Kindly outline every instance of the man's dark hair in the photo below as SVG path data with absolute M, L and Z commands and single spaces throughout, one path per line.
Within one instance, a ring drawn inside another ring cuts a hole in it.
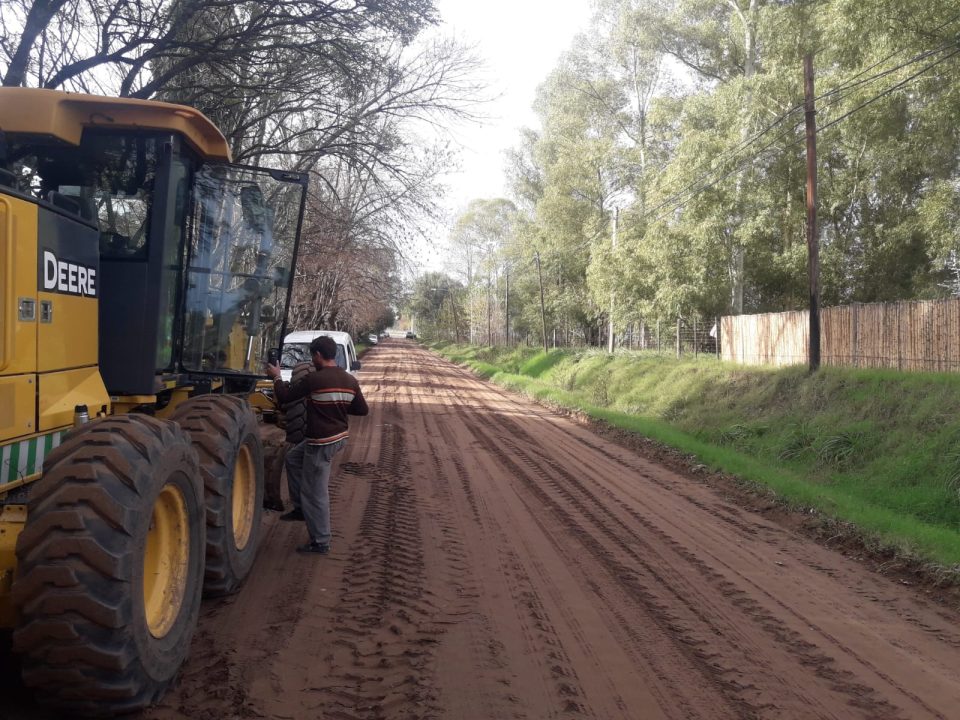
M 321 336 L 314 339 L 310 345 L 310 354 L 319 353 L 324 360 L 332 360 L 336 358 L 337 350 L 336 342 L 330 336 Z

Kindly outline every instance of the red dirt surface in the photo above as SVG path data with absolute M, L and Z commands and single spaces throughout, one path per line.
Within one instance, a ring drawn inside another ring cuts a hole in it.
M 142 715 L 143 720 L 216 720 L 250 718 L 353 720 L 551 718 L 655 719 L 792 718 L 960 718 L 960 615 L 761 515 L 742 509 L 707 486 L 592 433 L 589 427 L 491 385 L 409 342 L 394 340 L 367 353 L 360 377 L 372 414 L 353 423 L 349 448 L 340 454 L 332 485 L 334 537 L 330 556 L 300 556 L 293 549 L 307 539 L 302 523 L 282 523 L 271 513 L 254 573 L 237 596 L 205 605 L 189 661 L 161 705 Z

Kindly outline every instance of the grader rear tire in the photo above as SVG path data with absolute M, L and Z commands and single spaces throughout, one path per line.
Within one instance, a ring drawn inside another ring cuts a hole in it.
M 210 597 L 236 592 L 252 568 L 258 547 L 264 487 L 264 470 L 263 453 L 256 417 L 245 400 L 236 396 L 218 395 L 202 395 L 186 401 L 175 410 L 171 419 L 187 431 L 198 454 L 205 491 L 207 530 L 206 565 L 203 592 Z
M 146 707 L 160 698 L 187 656 L 200 608 L 204 554 L 203 500 L 197 457 L 186 435 L 174 424 L 137 414 L 96 421 L 73 433 L 45 461 L 42 479 L 35 484 L 29 502 L 27 523 L 16 544 L 19 571 L 13 590 L 21 620 L 14 634 L 14 650 L 21 654 L 24 683 L 36 690 L 40 701 L 75 715 L 113 715 Z

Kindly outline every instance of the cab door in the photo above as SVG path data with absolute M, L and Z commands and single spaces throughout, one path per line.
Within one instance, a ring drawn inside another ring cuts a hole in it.
M 37 322 L 37 263 L 38 207 L 32 202 L 4 192 L 0 185 L 0 442 L 36 432 Z
M 99 233 L 95 226 L 77 216 L 41 206 L 38 213 L 37 265 L 33 272 L 38 287 L 37 336 L 38 410 L 38 430 L 46 431 L 72 424 L 75 406 L 86 405 L 92 416 L 110 403 L 101 378 L 98 363 L 98 301 L 100 289 Z

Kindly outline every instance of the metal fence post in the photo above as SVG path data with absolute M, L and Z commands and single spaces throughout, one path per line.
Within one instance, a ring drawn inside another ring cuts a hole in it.
M 715 323 L 716 331 L 716 335 L 715 339 L 716 343 L 716 353 L 718 361 L 722 359 L 721 348 L 721 318 L 717 316 Z

